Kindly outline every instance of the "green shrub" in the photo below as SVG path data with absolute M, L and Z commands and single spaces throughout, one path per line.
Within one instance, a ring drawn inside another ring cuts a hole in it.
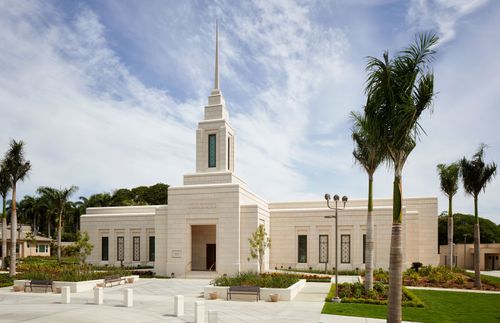
M 11 278 L 9 274 L 0 274 L 0 287 L 4 287 L 11 286 L 13 285 L 13 281 L 12 276 Z
M 385 285 L 379 282 L 375 282 L 373 290 L 366 291 L 363 284 L 357 283 L 352 284 L 348 283 L 339 284 L 339 296 L 342 300 L 343 303 L 360 303 L 382 305 L 386 305 L 388 298 L 388 285 Z M 423 307 L 424 303 L 414 294 L 405 288 L 403 287 L 402 305 L 412 307 Z M 330 291 L 325 299 L 326 302 L 330 302 L 335 295 L 335 286 L 333 283 Z
M 241 272 L 237 274 L 232 276 L 221 276 L 214 280 L 214 286 L 257 286 L 265 288 L 287 288 L 300 280 L 299 275 L 276 273 L 268 273 L 260 274 L 253 272 Z

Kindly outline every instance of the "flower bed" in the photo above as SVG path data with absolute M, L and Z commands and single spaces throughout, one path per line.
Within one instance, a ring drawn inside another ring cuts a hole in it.
M 300 280 L 300 275 L 287 274 L 277 273 L 270 273 L 258 274 L 254 272 L 243 272 L 237 274 L 233 276 L 221 276 L 214 280 L 214 286 L 256 286 L 266 288 L 287 288 L 294 284 Z
M 75 282 L 101 279 L 106 276 L 113 275 L 127 276 L 131 275 L 131 271 L 125 270 L 118 268 L 111 268 L 106 271 L 95 271 L 90 265 L 66 264 L 59 265 L 55 264 L 31 263 L 23 263 L 18 266 L 19 273 L 16 276 L 17 279 L 26 280 L 31 280 L 35 279 L 40 280 L 47 280 L 58 281 Z
M 382 305 L 386 305 L 388 302 L 388 285 L 379 282 L 375 282 L 373 290 L 366 291 L 363 284 L 357 283 L 352 284 L 348 283 L 339 284 L 339 296 L 343 303 L 360 303 Z M 417 296 L 407 289 L 403 287 L 402 306 L 419 307 L 424 307 L 424 304 Z M 335 284 L 332 284 L 330 291 L 325 300 L 327 302 L 331 302 L 333 297 L 335 296 Z
M 465 289 L 474 289 L 474 284 L 473 275 L 460 268 L 454 268 L 450 271 L 449 267 L 441 266 L 432 266 L 422 266 L 418 271 L 411 268 L 406 270 L 403 274 L 403 284 L 406 286 L 431 287 Z M 380 269 L 374 271 L 374 280 L 380 282 L 387 284 L 389 279 L 389 275 L 388 272 Z M 488 279 L 482 279 L 482 290 L 500 290 L 500 284 Z
M 12 286 L 13 284 L 13 279 L 8 275 L 10 274 L 0 274 L 0 288 L 3 287 Z

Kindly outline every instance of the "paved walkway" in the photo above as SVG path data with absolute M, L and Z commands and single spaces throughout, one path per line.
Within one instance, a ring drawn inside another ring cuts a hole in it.
M 121 323 L 134 322 L 194 322 L 194 301 L 203 300 L 202 288 L 210 282 L 206 279 L 141 279 L 132 285 L 123 285 L 104 289 L 104 304 L 99 306 L 93 304 L 93 291 L 84 292 L 71 294 L 71 304 L 61 304 L 61 295 L 49 293 L 13 293 L 10 287 L 0 288 L 0 322 L 69 322 L 73 323 L 88 322 L 117 322 Z M 273 303 L 266 301 L 232 301 L 218 300 L 205 302 L 206 309 L 218 311 L 219 322 L 233 323 L 250 322 L 377 322 L 372 320 L 368 321 L 362 318 L 321 315 L 324 299 L 329 289 L 330 284 L 324 283 L 307 283 L 303 290 L 294 301 Z M 185 295 L 185 315 L 180 318 L 174 317 L 173 301 L 174 295 Z M 122 306 L 123 289 L 133 287 L 134 293 L 134 305 L 131 309 Z

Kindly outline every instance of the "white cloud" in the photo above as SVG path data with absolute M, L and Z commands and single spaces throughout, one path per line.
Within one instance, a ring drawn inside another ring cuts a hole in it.
M 437 30 L 440 35 L 440 44 L 447 42 L 454 38 L 456 35 L 457 24 L 460 19 L 476 10 L 480 7 L 488 2 L 490 0 L 412 0 L 408 12 L 407 17 L 409 24 L 416 28 L 418 30 L 426 30 L 433 29 Z

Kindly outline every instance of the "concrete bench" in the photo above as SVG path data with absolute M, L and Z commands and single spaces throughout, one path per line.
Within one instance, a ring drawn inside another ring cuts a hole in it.
M 53 291 L 53 281 L 47 280 L 31 280 L 26 282 L 25 283 L 24 289 L 25 293 L 28 287 L 29 287 L 31 292 L 33 291 L 33 287 L 38 287 L 45 288 L 45 292 L 47 292 L 47 291 L 50 286 L 52 293 Z
M 260 299 L 260 287 L 252 286 L 230 286 L 227 292 L 227 300 L 231 299 L 232 294 L 234 294 L 255 295 L 258 302 Z

